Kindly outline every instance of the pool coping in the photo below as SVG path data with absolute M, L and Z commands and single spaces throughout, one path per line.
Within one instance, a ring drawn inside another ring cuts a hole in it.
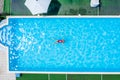
M 29 73 L 33 74 L 31 73 L 40 74 L 38 73 L 45 74 L 120 74 L 120 72 L 46 72 L 48 71 L 44 72 L 42 72 L 38 71 L 40 72 L 36 71 L 9 71 L 9 59 L 7 57 L 7 62 L 8 60 L 7 64 L 8 64 L 7 68 L 8 70 L 7 69 L 8 73 Z M 3 26 L 8 24 L 8 19 L 11 18 L 120 18 L 120 16 L 7 16 L 7 21 L 4 25 L 0 25 L 0 28 L 4 27 Z M 7 48 L 7 52 L 10 52 L 8 50 Z M 4 47 L 7 47 L 5 46 L 1 45 Z M 7 56 L 8 57 L 9 57 L 8 53 Z
M 37 15 L 39 16 L 7 16 L 7 20 L 9 18 L 120 18 L 120 15 L 116 16 L 111 15 L 109 16 L 98 16 L 100 15 L 94 16 L 89 16 L 91 15 L 85 16 L 78 15 L 76 16 L 72 15 L 66 16 L 41 16 Z
M 38 72 L 32 71 L 7 71 L 10 73 L 23 73 L 36 74 L 101 74 L 99 75 L 106 74 L 120 74 L 120 72 L 40 72 L 36 71 Z

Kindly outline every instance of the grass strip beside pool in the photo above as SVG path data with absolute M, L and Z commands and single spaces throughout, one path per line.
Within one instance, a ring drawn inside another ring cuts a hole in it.
M 16 79 L 17 80 L 48 80 L 48 74 L 22 74 L 21 77 Z
M 101 75 L 91 74 L 69 74 L 68 76 L 68 80 L 101 80 Z
M 10 4 L 11 0 L 4 0 L 4 13 L 10 14 L 10 7 L 11 9 Z
M 50 80 L 66 80 L 66 75 L 64 74 L 50 74 Z

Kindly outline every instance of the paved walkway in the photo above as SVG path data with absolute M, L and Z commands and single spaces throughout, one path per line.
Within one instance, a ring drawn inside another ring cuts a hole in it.
M 4 0 L 0 0 L 0 13 L 2 13 L 3 12 Z
M 0 43 L 0 80 L 16 80 L 15 75 L 16 74 L 10 73 L 8 71 L 8 63 L 7 65 L 8 60 L 7 53 L 8 55 L 7 51 L 8 53 L 7 48 L 3 47 Z

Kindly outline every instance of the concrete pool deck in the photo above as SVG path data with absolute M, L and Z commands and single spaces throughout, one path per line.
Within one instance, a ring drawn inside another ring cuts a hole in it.
M 8 55 L 7 47 L 2 47 L 4 46 L 0 45 L 0 80 L 16 80 L 15 73 L 9 73 L 8 70 L 8 65 L 7 67 L 8 63 L 7 64 L 8 60 L 7 62 L 8 58 L 7 53 Z

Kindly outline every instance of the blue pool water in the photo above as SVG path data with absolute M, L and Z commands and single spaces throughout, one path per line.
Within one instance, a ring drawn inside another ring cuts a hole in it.
M 50 71 L 57 72 L 120 72 L 120 18 L 9 18 L 8 25 L 7 25 L 0 29 L 0 42 L 4 45 L 9 47 L 9 70 L 12 71 L 26 71 L 47 72 L 52 72 Z M 64 39 L 66 43 L 61 43 L 57 44 L 55 41 L 59 39 Z

